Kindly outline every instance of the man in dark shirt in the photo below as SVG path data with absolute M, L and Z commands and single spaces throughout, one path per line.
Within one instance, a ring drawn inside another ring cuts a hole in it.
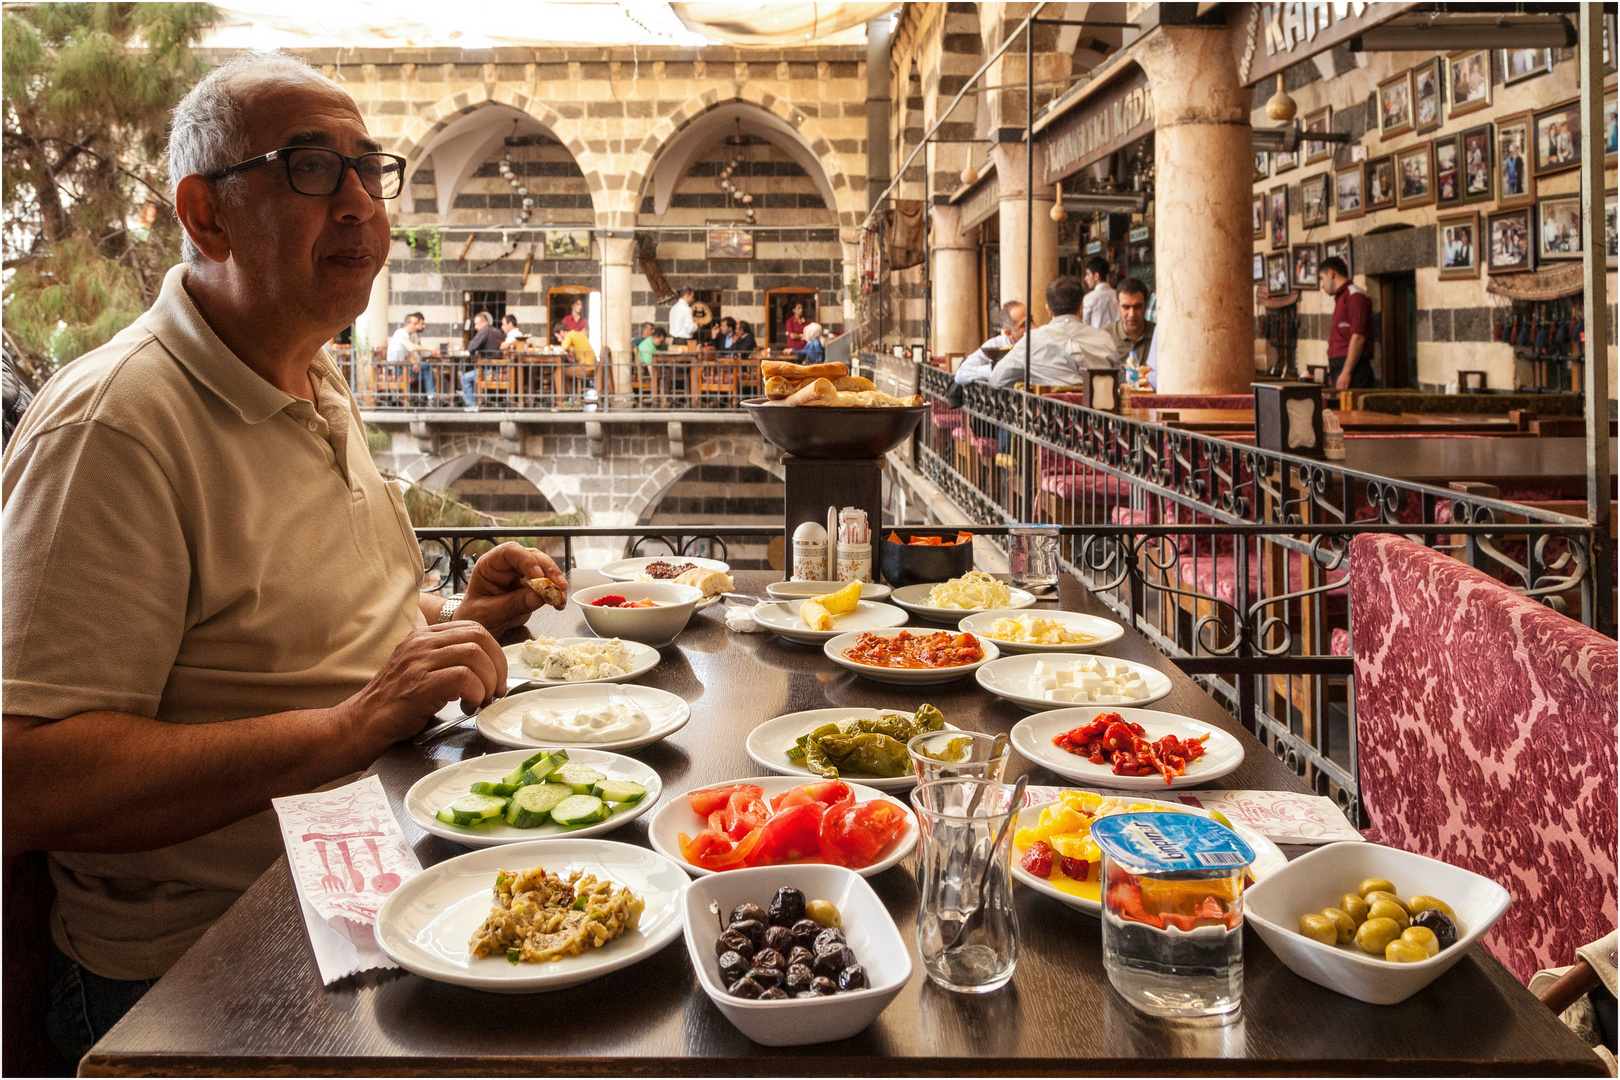
M 468 343 L 469 364 L 461 376 L 461 385 L 463 404 L 469 411 L 477 408 L 478 404 L 476 387 L 477 361 L 481 354 L 487 353 L 499 356 L 504 338 L 494 325 L 490 313 L 482 311 L 474 315 L 475 333 Z
M 1329 386 L 1340 390 L 1378 387 L 1379 381 L 1372 368 L 1374 322 L 1370 299 L 1365 292 L 1351 283 L 1346 263 L 1335 255 L 1324 260 L 1319 267 L 1319 279 L 1322 289 L 1335 298 L 1327 349 L 1329 362 Z

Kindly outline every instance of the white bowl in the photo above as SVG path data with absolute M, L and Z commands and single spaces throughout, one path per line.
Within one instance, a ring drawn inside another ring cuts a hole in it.
M 981 661 L 948 667 L 907 669 L 879 667 L 856 662 L 844 656 L 844 650 L 854 646 L 863 632 L 852 632 L 838 635 L 826 641 L 823 646 L 824 655 L 839 665 L 874 681 L 902 685 L 931 685 L 955 681 L 974 673 L 986 664 L 997 659 L 999 652 L 995 643 L 987 639 L 977 638 L 983 654 Z M 908 629 L 883 629 L 867 631 L 881 637 L 892 637 L 907 631 L 917 638 L 940 632 L 955 635 L 954 631 L 924 628 Z
M 642 643 L 656 648 L 669 645 L 685 627 L 697 605 L 704 597 L 700 589 L 671 582 L 616 582 L 578 590 L 569 596 L 582 609 L 587 625 L 601 638 L 619 638 Z M 611 608 L 594 606 L 590 601 L 616 594 L 630 600 L 651 599 L 660 605 L 653 608 Z
M 907 984 L 913 971 L 911 951 L 881 900 L 861 876 L 841 866 L 800 864 L 746 869 L 699 878 L 686 890 L 684 929 L 691 960 L 703 989 L 728 1020 L 754 1042 L 772 1046 L 793 1046 L 833 1041 L 854 1036 L 869 1026 Z M 870 988 L 817 998 L 777 1000 L 744 999 L 729 995 L 720 980 L 715 944 L 721 929 L 708 906 L 717 901 L 723 915 L 744 901 L 766 906 L 780 887 L 800 888 L 808 900 L 828 900 L 839 909 L 843 931 L 859 963 L 866 969 Z
M 1504 888 L 1481 875 L 1417 854 L 1365 842 L 1343 842 L 1314 849 L 1250 888 L 1245 894 L 1246 918 L 1281 961 L 1296 974 L 1339 993 L 1372 1004 L 1396 1004 L 1418 992 L 1460 960 L 1506 911 L 1512 898 Z M 1429 959 L 1413 963 L 1393 963 L 1363 952 L 1353 944 L 1330 947 L 1298 933 L 1299 917 L 1336 905 L 1343 894 L 1356 891 L 1361 881 L 1372 876 L 1393 882 L 1400 897 L 1427 894 L 1449 903 L 1457 915 L 1458 941 Z

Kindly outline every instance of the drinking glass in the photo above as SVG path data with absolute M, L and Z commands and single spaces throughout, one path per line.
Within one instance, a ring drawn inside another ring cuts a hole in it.
M 919 783 L 958 777 L 982 779 L 1000 783 L 1006 768 L 1008 739 L 1007 735 L 954 730 L 941 730 L 916 736 L 908 742 L 907 748 Z M 952 742 L 957 744 L 953 751 Z
M 1013 585 L 1027 589 L 1045 589 L 1054 586 L 1058 579 L 1059 525 L 1019 524 L 1009 527 L 1008 548 L 1010 574 Z
M 1011 857 L 1013 821 L 1021 807 L 1014 805 L 1014 788 L 982 779 L 954 778 L 920 784 L 909 796 L 920 824 L 918 876 L 920 895 L 916 933 L 918 951 L 927 975 L 943 988 L 966 993 L 988 993 L 1008 983 L 1016 965 L 1019 933 L 1012 897 Z

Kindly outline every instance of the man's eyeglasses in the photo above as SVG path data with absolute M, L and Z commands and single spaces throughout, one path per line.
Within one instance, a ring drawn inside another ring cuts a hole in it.
M 330 149 L 315 147 L 287 147 L 244 161 L 208 175 L 208 179 L 217 180 L 279 159 L 285 164 L 289 184 L 296 193 L 321 197 L 334 195 L 342 188 L 348 169 L 353 168 L 367 193 L 374 198 L 393 199 L 402 193 L 406 160 L 397 155 L 377 151 L 350 158 Z

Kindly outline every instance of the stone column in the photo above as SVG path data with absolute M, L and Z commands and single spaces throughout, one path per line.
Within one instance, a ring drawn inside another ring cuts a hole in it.
M 389 305 L 391 272 L 385 262 L 373 280 L 367 308 L 355 323 L 355 341 L 357 346 L 353 354 L 354 378 L 354 392 L 363 404 L 369 404 L 375 388 L 375 369 L 371 361 L 371 348 L 388 345 L 389 337 Z
M 975 236 L 963 234 L 959 227 L 959 207 L 946 205 L 932 207 L 932 234 L 930 238 L 932 292 L 933 353 L 942 355 L 970 353 L 981 343 L 977 315 L 981 308 L 978 278 L 978 244 Z
M 1055 200 L 1053 188 L 1044 182 L 1045 154 L 1040 143 L 1035 148 L 1032 234 L 1025 236 L 1031 223 L 1027 220 L 1029 196 L 1026 192 L 1026 149 L 1024 143 L 1000 143 L 992 147 L 999 191 L 1000 267 L 1001 296 L 992 298 L 1000 306 L 1013 299 L 1028 302 L 1030 326 L 1042 325 L 1049 320 L 1044 300 L 1046 287 L 1057 275 L 1057 224 L 1050 217 Z M 1029 287 L 1032 295 L 1026 296 L 1026 252 L 1033 250 L 1032 274 Z
M 1251 256 L 1252 135 L 1249 124 L 1250 91 L 1239 85 L 1229 28 L 1161 27 L 1140 43 L 1136 57 L 1149 77 L 1155 117 L 1156 176 L 1155 238 L 1158 388 L 1162 394 L 1227 394 L 1247 392 L 1254 373 Z
M 634 239 L 605 237 L 597 240 L 601 261 L 602 317 L 602 345 L 612 353 L 615 404 L 628 404 L 631 400 L 631 307 L 631 263 L 634 245 Z

